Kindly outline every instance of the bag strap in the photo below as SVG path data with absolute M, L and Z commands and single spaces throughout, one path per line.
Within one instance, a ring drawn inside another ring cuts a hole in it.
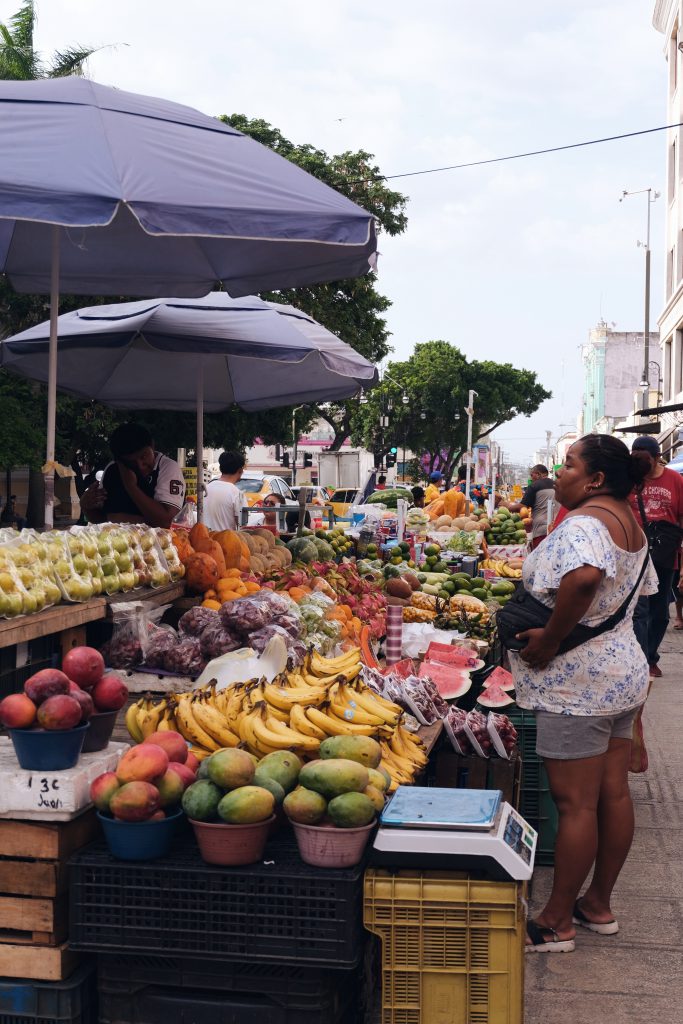
M 594 627 L 586 627 L 592 630 L 593 636 L 597 636 L 612 629 L 624 619 L 627 609 L 637 592 L 644 575 L 650 556 L 650 546 L 648 542 L 645 554 L 638 577 L 634 586 L 620 607 L 601 623 Z

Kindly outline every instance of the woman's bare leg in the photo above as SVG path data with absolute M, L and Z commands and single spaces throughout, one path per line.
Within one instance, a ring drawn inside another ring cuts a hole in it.
M 613 919 L 610 903 L 613 888 L 631 847 L 634 831 L 634 812 L 628 781 L 631 741 L 626 739 L 612 739 L 606 756 L 597 810 L 598 824 L 598 842 L 594 873 L 589 887 L 581 901 L 581 909 L 592 922 L 603 923 Z

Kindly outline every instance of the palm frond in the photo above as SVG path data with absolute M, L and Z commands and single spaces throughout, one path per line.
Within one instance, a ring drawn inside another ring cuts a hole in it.
M 93 54 L 108 47 L 88 47 L 74 46 L 62 51 L 55 51 L 50 58 L 50 63 L 46 71 L 46 77 L 55 78 L 73 75 L 84 75 L 86 62 Z
M 19 47 L 33 49 L 33 39 L 36 16 L 34 0 L 24 0 L 24 1 L 18 12 L 9 19 L 14 44 Z

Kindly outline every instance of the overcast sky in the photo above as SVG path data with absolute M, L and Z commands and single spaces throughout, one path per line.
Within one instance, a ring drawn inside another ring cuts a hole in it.
M 212 114 L 239 112 L 268 120 L 296 143 L 311 143 L 331 153 L 363 148 L 374 154 L 383 173 L 390 175 L 646 129 L 666 124 L 666 69 L 663 38 L 650 24 L 655 0 L 592 0 L 503 2 L 368 0 L 253 0 L 249 2 L 157 0 L 38 0 L 37 47 L 47 51 L 73 44 L 126 44 L 96 55 L 90 62 L 90 76 L 104 83 L 180 101 Z M 645 232 L 646 207 L 643 195 L 619 204 L 620 192 L 665 185 L 665 137 L 657 133 L 635 139 L 480 168 L 398 179 L 393 184 L 409 196 L 407 233 L 395 239 L 381 238 L 379 289 L 393 301 L 388 318 L 396 358 L 407 358 L 416 342 L 439 338 L 455 343 L 470 357 L 494 359 L 533 369 L 554 396 L 532 419 L 517 418 L 497 434 L 510 456 L 525 461 L 544 441 L 546 428 L 557 436 L 576 420 L 581 394 L 580 346 L 601 316 L 620 330 L 643 330 L 643 251 L 635 246 Z M 653 330 L 663 304 L 663 202 L 653 208 Z M 0 21 L 12 16 L 20 0 L 0 0 Z

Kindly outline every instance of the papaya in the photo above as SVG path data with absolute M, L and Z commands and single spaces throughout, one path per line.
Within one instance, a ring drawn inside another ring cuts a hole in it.
M 347 792 L 332 799 L 328 805 L 327 812 L 336 826 L 340 828 L 354 828 L 368 825 L 376 817 L 376 808 L 371 799 L 362 792 Z
M 301 785 L 317 792 L 328 799 L 332 799 L 342 794 L 353 792 L 362 793 L 369 783 L 369 778 L 367 768 L 355 761 L 347 758 L 333 758 L 328 760 L 321 759 L 309 762 L 302 768 L 299 777 Z
M 288 751 L 275 751 L 265 756 L 259 763 L 259 770 L 269 776 L 281 785 L 287 794 L 296 786 L 302 767 L 302 763 L 295 753 Z
M 335 759 L 347 759 L 363 765 L 367 768 L 376 769 L 381 762 L 382 754 L 381 748 L 378 742 L 370 737 L 364 736 L 332 736 L 322 741 L 319 748 L 320 758 L 324 760 Z
M 327 803 L 323 796 L 314 791 L 299 786 L 285 797 L 283 804 L 283 809 L 290 820 L 301 824 L 314 825 L 318 824 L 326 814 Z
M 189 542 L 196 551 L 199 541 L 210 539 L 210 534 L 208 528 L 202 523 L 196 523 L 189 532 Z
M 182 795 L 182 809 L 189 818 L 199 821 L 210 821 L 216 818 L 219 804 L 223 796 L 222 790 L 208 779 L 201 779 L 189 786 Z
M 275 805 L 275 798 L 271 792 L 259 786 L 247 785 L 231 791 L 222 797 L 218 805 L 218 814 L 223 821 L 230 824 L 249 824 L 264 821 L 273 816 Z
M 255 769 L 253 761 L 245 751 L 236 747 L 224 749 L 214 752 L 209 759 L 208 776 L 213 782 L 223 790 L 230 790 L 249 785 L 254 779 Z
M 207 554 L 215 560 L 218 569 L 219 577 L 223 575 L 226 569 L 224 557 L 222 549 L 219 544 L 210 539 L 200 539 L 197 543 L 195 550 L 199 552 Z

